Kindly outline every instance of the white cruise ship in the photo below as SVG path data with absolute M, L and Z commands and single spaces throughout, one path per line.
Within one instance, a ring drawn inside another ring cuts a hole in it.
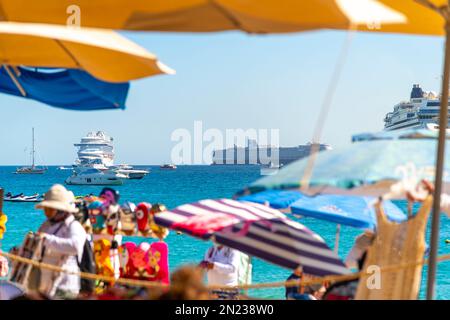
M 73 144 L 76 147 L 78 147 L 77 158 L 75 162 L 76 166 L 90 165 L 103 166 L 112 166 L 114 161 L 114 155 L 113 138 L 109 136 L 105 133 L 101 131 L 95 132 L 89 132 L 86 136 L 81 139 L 80 143 Z
M 422 128 L 437 129 L 439 120 L 440 97 L 435 92 L 429 91 L 423 91 L 421 87 L 417 84 L 414 84 L 410 96 L 410 100 L 401 102 L 395 105 L 393 111 L 386 114 L 384 121 L 385 122 L 384 129 L 387 130 L 392 130 L 412 128 Z
M 114 165 L 114 153 L 113 138 L 101 131 L 89 132 L 86 136 L 82 138 L 80 143 L 73 144 L 78 148 L 77 155 L 78 156 L 74 163 L 72 175 L 66 179 L 66 184 L 99 185 L 115 185 L 122 184 L 124 179 L 140 179 L 150 172 L 146 170 L 137 170 L 127 165 Z

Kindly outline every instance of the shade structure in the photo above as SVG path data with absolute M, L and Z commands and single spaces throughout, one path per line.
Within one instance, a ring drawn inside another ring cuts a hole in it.
M 244 201 L 257 203 L 270 206 L 271 207 L 279 210 L 288 209 L 292 203 L 306 196 L 297 191 L 283 190 L 267 190 L 262 192 L 240 197 L 239 197 L 238 201 Z
M 281 33 L 326 28 L 347 29 L 351 22 L 365 22 L 361 25 L 361 29 L 367 29 L 366 25 L 367 21 L 376 21 L 384 23 L 398 23 L 406 21 L 404 16 L 373 0 L 339 0 L 335 1 L 313 0 L 308 1 L 288 0 L 178 0 L 171 1 L 159 0 L 135 0 L 131 2 L 122 0 L 80 0 L 75 3 L 69 0 L 43 0 L 38 3 L 27 3 L 30 1 L 1 0 L 0 16 L 9 21 L 32 22 L 41 22 L 59 24 L 66 24 L 69 16 L 80 12 L 80 21 L 82 26 L 89 27 L 99 27 L 115 29 L 189 32 L 206 32 L 232 30 L 240 30 L 250 33 Z
M 304 272 L 312 275 L 321 276 L 332 274 L 344 274 L 349 272 L 341 260 L 326 244 L 322 238 L 301 224 L 290 220 L 280 212 L 260 204 L 236 201 L 228 199 L 222 199 L 214 200 L 209 199 L 180 206 L 172 210 L 160 213 L 155 215 L 155 222 L 159 225 L 183 232 L 205 240 L 213 237 L 217 243 L 222 244 L 286 268 L 293 269 L 301 266 Z
M 376 198 L 370 197 L 342 195 L 320 195 L 312 197 L 307 196 L 298 191 L 292 190 L 268 190 L 262 192 L 242 197 L 239 200 L 264 204 L 277 209 L 285 210 L 288 212 L 353 227 L 365 229 L 374 229 L 376 226 L 376 215 L 373 206 Z M 407 219 L 407 217 L 402 210 L 390 201 L 383 201 L 384 212 L 389 220 L 395 222 L 401 222 Z
M 377 198 L 370 197 L 329 195 L 321 195 L 314 197 L 304 197 L 291 204 L 290 208 L 291 212 L 310 217 L 362 229 L 376 229 L 376 214 L 373 205 Z M 406 220 L 408 218 L 399 207 L 389 201 L 384 201 L 383 204 L 384 211 L 388 219 L 391 221 L 399 223 Z
M 129 83 L 110 83 L 99 80 L 84 71 L 75 69 L 59 70 L 34 70 L 30 68 L 2 66 L 0 69 L 0 92 L 8 94 L 31 99 L 56 107 L 71 110 L 79 110 L 83 111 L 107 109 L 124 109 L 129 87 Z
M 156 57 L 143 48 L 112 31 L 69 27 L 53 25 L 5 22 L 0 22 L 0 64 L 20 66 L 21 65 L 37 67 L 82 69 L 101 80 L 111 82 L 122 82 L 160 74 L 170 74 L 175 72 L 158 61 Z
M 412 135 L 410 130 L 403 136 L 401 132 L 397 132 L 397 138 L 392 138 L 392 134 L 387 134 L 385 139 L 380 138 L 385 134 L 374 135 L 379 138 L 352 143 L 345 148 L 323 151 L 318 154 L 308 187 L 311 194 L 320 193 L 355 195 L 378 196 L 391 192 L 391 187 L 397 182 L 406 180 L 412 182 L 417 182 L 423 179 L 434 181 L 435 150 L 437 143 L 437 133 L 430 133 L 426 135 Z M 266 190 L 282 190 L 297 189 L 305 186 L 301 184 L 301 178 L 305 172 L 308 162 L 308 157 L 292 163 L 284 167 L 275 175 L 264 177 L 251 184 L 238 194 L 254 193 Z M 448 188 L 450 180 L 450 162 L 445 163 L 445 180 Z M 392 198 L 404 198 L 404 193 L 392 195 Z M 450 150 L 446 150 L 446 155 L 450 156 Z

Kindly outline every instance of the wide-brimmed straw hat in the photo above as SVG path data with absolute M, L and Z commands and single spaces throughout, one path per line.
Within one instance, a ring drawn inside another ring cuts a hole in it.
M 75 205 L 75 198 L 73 192 L 69 191 L 63 186 L 59 184 L 56 184 L 51 187 L 49 191 L 45 193 L 43 201 L 36 205 L 36 209 L 52 208 L 58 210 L 71 213 L 75 213 L 79 211 L 78 210 Z

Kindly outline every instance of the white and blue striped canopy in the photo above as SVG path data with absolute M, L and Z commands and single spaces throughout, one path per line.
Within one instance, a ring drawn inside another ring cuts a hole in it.
M 293 269 L 301 266 L 305 273 L 317 276 L 322 276 L 334 274 L 344 274 L 349 272 L 337 254 L 330 249 L 322 238 L 301 224 L 289 219 L 279 211 L 257 203 L 244 202 L 227 199 L 220 199 L 216 200 L 207 199 L 195 203 L 183 205 L 171 210 L 156 214 L 155 221 L 159 225 L 187 233 L 205 240 L 213 237 L 216 242 L 286 268 Z

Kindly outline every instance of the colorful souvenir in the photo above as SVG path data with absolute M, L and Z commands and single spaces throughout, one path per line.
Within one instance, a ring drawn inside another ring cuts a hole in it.
M 105 211 L 106 211 L 106 226 L 108 234 L 114 235 L 115 234 L 119 231 L 120 227 L 120 213 L 119 209 L 120 209 L 119 205 L 109 205 Z
M 149 223 L 151 207 L 151 204 L 143 202 L 138 204 L 136 210 L 135 214 L 137 223 L 137 227 L 138 231 L 142 233 L 143 235 L 147 235 L 149 233 L 150 229 Z
M 105 219 L 106 221 L 104 214 L 104 203 L 101 201 L 95 201 L 88 205 L 89 218 L 90 222 L 94 233 L 100 233 L 105 227 Z
M 110 255 L 111 243 L 108 239 L 100 239 L 95 241 L 94 242 L 94 253 L 96 266 L 97 274 L 102 275 L 109 276 L 113 277 L 115 274 L 113 266 Z
M 6 232 L 6 228 L 7 218 L 6 214 L 4 214 L 0 212 L 0 240 L 2 239 L 5 232 Z
M 106 206 L 110 205 L 114 205 L 118 204 L 120 197 L 120 195 L 118 191 L 108 187 L 104 187 L 100 193 L 99 197 L 103 199 L 105 199 L 104 200 Z
M 168 253 L 168 247 L 166 243 L 159 241 L 151 244 L 150 248 L 148 251 L 148 276 L 150 281 L 156 281 L 167 284 L 169 283 L 169 276 Z
M 150 222 L 150 228 L 152 232 L 152 235 L 160 240 L 162 240 L 168 236 L 169 232 L 170 231 L 166 228 L 162 227 L 158 225 L 154 222 L 154 215 L 167 210 L 167 209 L 164 204 L 154 204 L 151 209 Z

